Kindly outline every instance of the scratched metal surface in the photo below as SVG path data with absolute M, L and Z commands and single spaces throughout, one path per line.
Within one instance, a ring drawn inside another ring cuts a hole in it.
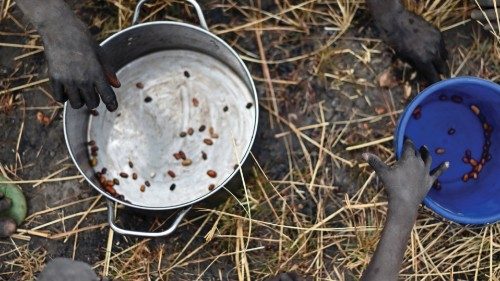
M 99 115 L 91 117 L 89 123 L 88 140 L 95 140 L 99 149 L 98 164 L 95 169 L 107 168 L 107 179 L 116 178 L 121 182 L 115 189 L 134 205 L 148 207 L 162 207 L 182 205 L 195 200 L 211 192 L 215 192 L 235 173 L 234 167 L 251 147 L 256 119 L 256 109 L 252 95 L 243 81 L 225 64 L 205 54 L 184 50 L 169 50 L 150 54 L 135 60 L 122 68 L 117 74 L 123 86 L 115 90 L 119 104 L 119 109 L 112 113 L 106 111 L 104 105 L 98 106 Z M 183 150 L 192 163 L 190 166 L 183 166 L 180 161 L 174 158 L 173 153 Z M 193 128 L 194 134 L 183 138 L 179 136 L 180 132 L 187 132 L 188 128 Z M 139 188 L 148 180 L 151 185 L 142 193 Z M 217 172 L 217 178 L 212 178 L 206 174 L 209 169 Z M 211 138 L 209 131 L 211 126 L 219 138 Z M 213 145 L 207 145 L 202 141 L 207 138 L 213 140 Z M 167 170 L 172 170 L 176 174 L 175 179 L 168 175 Z M 121 171 L 130 175 L 127 179 L 119 177 Z M 202 150 L 208 155 L 207 160 L 202 160 Z M 193 97 L 200 102 L 197 107 L 193 104 Z M 198 131 L 201 125 L 207 126 L 203 132 Z M 217 187 L 212 191 L 208 188 L 212 183 Z M 132 173 L 137 173 L 137 180 L 132 180 Z M 139 89 L 136 83 L 142 83 L 144 87 Z M 129 168 L 129 160 L 134 164 L 134 168 Z M 172 184 L 176 185 L 175 190 L 169 190 Z M 246 108 L 250 102 L 253 106 Z M 187 70 L 189 77 L 184 74 Z

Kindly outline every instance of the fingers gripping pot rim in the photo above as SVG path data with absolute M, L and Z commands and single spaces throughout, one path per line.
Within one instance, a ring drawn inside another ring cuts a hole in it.
M 154 76 L 157 69 L 147 69 L 156 66 L 169 65 L 168 61 L 157 61 L 146 58 L 161 58 L 163 53 L 186 54 L 195 56 L 201 66 L 190 74 L 183 73 L 179 79 L 189 79 L 199 84 L 204 80 L 195 75 L 203 69 L 210 69 L 204 79 L 215 79 L 213 65 L 219 63 L 229 76 L 205 84 L 213 95 L 205 101 L 217 98 L 217 94 L 222 95 L 221 90 L 229 81 L 242 86 L 246 90 L 240 96 L 234 94 L 235 104 L 242 104 L 245 111 L 252 112 L 244 129 L 246 138 L 236 139 L 241 147 L 237 162 L 229 163 L 217 163 L 207 168 L 202 175 L 214 182 L 206 182 L 204 194 L 193 192 L 192 196 L 186 190 L 188 198 L 174 202 L 167 200 L 160 204 L 162 194 L 157 197 L 154 205 L 147 201 L 147 192 L 159 186 L 159 173 L 150 173 L 155 178 L 147 178 L 151 183 L 143 193 L 137 192 L 137 196 L 129 200 L 113 196 L 102 188 L 95 176 L 96 171 L 89 162 L 90 154 L 87 145 L 90 140 L 89 136 L 105 126 L 100 120 L 111 114 L 115 114 L 113 118 L 123 118 L 128 113 L 144 112 L 144 116 L 159 116 L 173 105 L 161 101 L 169 98 L 168 94 L 155 96 L 146 103 L 136 104 L 135 108 L 121 94 L 131 85 L 120 78 L 123 86 L 116 91 L 120 109 L 113 113 L 102 110 L 98 116 L 92 116 L 84 109 L 75 110 L 66 104 L 64 108 L 64 132 L 67 146 L 74 163 L 90 185 L 108 199 L 108 220 L 112 229 L 121 234 L 151 237 L 165 236 L 172 233 L 193 204 L 212 201 L 205 199 L 218 197 L 223 189 L 241 180 L 237 174 L 241 171 L 234 168 L 236 163 L 245 163 L 255 139 L 258 121 L 258 102 L 256 89 L 248 69 L 235 51 L 223 40 L 209 32 L 199 5 L 193 0 L 187 0 L 196 10 L 202 28 L 190 24 L 166 21 L 161 21 L 136 24 L 107 38 L 100 46 L 109 54 L 108 61 L 116 69 L 120 69 L 118 75 L 127 70 L 129 66 L 140 66 L 144 80 L 133 82 L 138 97 L 149 89 L 148 77 Z M 157 214 L 167 210 L 178 211 L 177 216 L 167 230 L 160 232 L 144 232 L 122 229 L 114 223 L 114 203 L 119 203 L 136 211 Z M 200 153 L 195 154 L 201 159 L 193 159 L 193 164 L 183 168 L 187 171 L 193 171 L 198 160 L 206 166 L 213 161 L 223 161 L 214 157 L 215 153 L 207 153 L 211 149 L 217 149 L 217 145 L 224 145 L 220 151 L 234 146 L 234 140 L 226 139 L 220 128 L 215 128 L 219 136 L 213 139 L 214 144 L 209 146 L 203 143 L 203 136 L 198 147 L 208 154 L 208 159 Z M 129 177 L 125 179 L 119 176 L 120 172 L 134 173 L 141 168 L 141 161 L 134 160 L 134 167 L 129 166 L 127 162 L 120 164 L 124 171 L 112 166 L 114 161 L 108 160 L 107 174 L 115 172 L 120 181 L 118 188 L 124 188 L 127 181 L 135 181 Z M 107 148 L 109 144 L 102 144 L 103 140 L 111 142 L 109 134 L 103 131 L 102 136 L 97 136 L 96 142 L 100 149 L 92 151 L 104 157 L 113 158 Z M 147 165 L 151 158 L 172 157 L 172 153 L 161 153 L 157 151 L 151 151 L 142 164 Z M 163 185 L 163 192 L 174 194 L 183 188 L 176 182 Z M 180 131 L 173 132 L 177 138 L 186 141 L 209 134 L 208 130 L 196 131 L 193 136 L 178 137 Z M 182 173 L 175 169 L 176 178 L 167 175 L 171 167 L 163 167 L 164 179 L 179 181 Z M 132 128 L 146 135 L 151 132 L 148 126 L 141 124 L 136 128 Z M 141 5 L 147 1 L 143 0 L 137 4 L 133 22 L 138 22 Z M 217 114 L 230 114 L 235 111 L 230 105 L 228 111 L 225 105 Z M 208 177 L 206 171 L 213 169 L 217 171 L 217 179 Z M 138 146 L 139 141 L 124 143 L 125 149 Z M 163 88 L 162 93 L 170 90 L 172 84 L 150 87 Z M 232 168 L 224 174 L 216 165 L 224 165 Z M 186 128 L 190 127 L 197 128 L 201 125 L 209 126 L 211 124 L 189 124 Z M 141 173 L 136 181 L 138 186 L 143 183 Z M 135 87 L 136 82 L 142 82 L 144 89 Z M 200 103 L 196 110 L 202 111 L 202 99 L 198 98 Z M 172 191 L 168 188 L 177 183 L 177 187 Z M 163 106 L 160 110 L 156 110 L 151 106 Z M 169 121 L 163 118 L 161 124 L 165 124 Z M 175 61 L 170 65 L 178 65 L 180 61 Z M 166 132 L 166 128 L 160 128 L 159 132 Z M 251 108 L 245 105 L 252 103 Z M 140 64 L 140 60 L 148 62 Z M 209 113 L 208 119 L 214 114 Z M 226 121 L 225 125 L 232 124 Z M 238 119 L 233 117 L 225 119 Z

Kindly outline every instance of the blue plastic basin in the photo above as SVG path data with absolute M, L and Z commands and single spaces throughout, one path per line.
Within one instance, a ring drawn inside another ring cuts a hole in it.
M 433 168 L 445 161 L 450 161 L 451 167 L 439 178 L 441 189 L 432 188 L 424 200 L 424 204 L 441 216 L 452 221 L 463 224 L 486 224 L 500 221 L 500 85 L 482 79 L 470 77 L 460 77 L 439 82 L 425 89 L 413 100 L 405 110 L 399 122 L 395 135 L 395 145 L 397 157 L 401 155 L 405 135 L 413 140 L 416 146 L 427 145 L 433 157 Z M 485 136 L 484 122 L 493 128 L 489 138 L 491 142 L 489 149 L 491 160 L 485 163 L 477 178 L 464 181 L 463 176 L 473 170 L 472 165 L 462 162 L 467 150 L 471 150 L 471 157 L 479 161 L 483 158 L 485 140 L 489 137 Z M 471 105 L 476 105 L 480 110 L 479 116 L 471 110 Z M 444 153 L 436 153 L 437 148 L 444 148 Z M 420 109 L 420 114 L 416 113 Z

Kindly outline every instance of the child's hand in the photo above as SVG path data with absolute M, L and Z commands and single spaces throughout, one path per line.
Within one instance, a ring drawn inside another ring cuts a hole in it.
M 401 205 L 412 211 L 417 211 L 418 207 L 434 182 L 449 166 L 449 162 L 445 162 L 438 166 L 434 171 L 430 171 L 432 159 L 428 150 L 424 145 L 417 152 L 411 140 L 407 139 L 404 144 L 403 154 L 399 160 L 394 165 L 389 167 L 376 156 L 369 153 L 364 153 L 363 158 L 367 161 L 384 183 L 389 197 L 389 204 Z

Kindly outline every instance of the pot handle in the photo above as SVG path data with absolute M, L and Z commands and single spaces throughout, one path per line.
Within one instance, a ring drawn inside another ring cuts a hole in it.
M 200 21 L 200 24 L 202 28 L 208 31 L 209 30 L 207 24 L 200 6 L 199 5 L 195 0 L 185 0 L 188 2 L 193 5 L 196 11 L 198 17 Z M 136 25 L 139 21 L 139 19 L 141 8 L 145 2 L 149 1 L 147 0 L 140 0 L 136 6 L 132 22 L 132 25 Z
M 180 211 L 171 226 L 167 229 L 161 232 L 145 232 L 123 229 L 117 226 L 114 222 L 114 209 L 113 211 L 114 206 L 113 202 L 107 199 L 108 207 L 108 222 L 111 228 L 116 232 L 123 235 L 139 236 L 146 237 L 160 237 L 170 235 L 177 227 L 186 214 L 191 208 L 193 206 L 190 206 Z

